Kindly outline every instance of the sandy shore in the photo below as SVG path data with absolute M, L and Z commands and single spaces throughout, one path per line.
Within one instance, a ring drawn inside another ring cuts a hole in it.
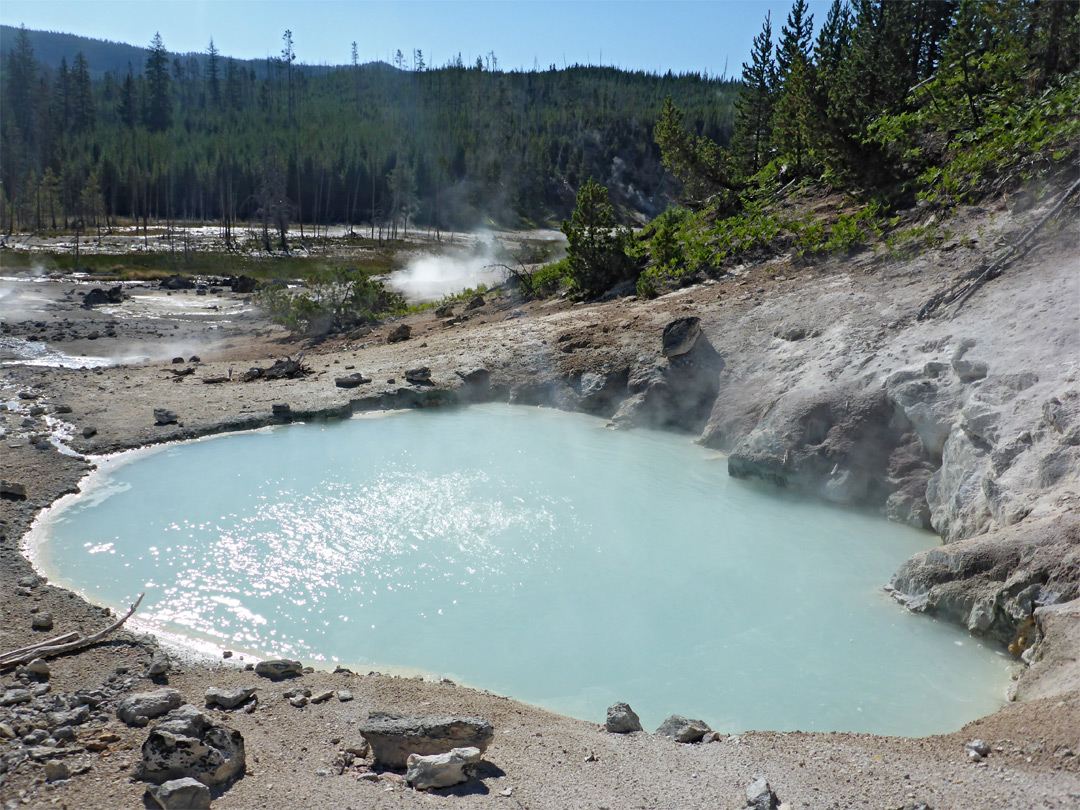
M 35 614 L 51 612 L 55 631 L 92 632 L 110 621 L 99 609 L 39 579 L 21 553 L 22 539 L 39 511 L 76 488 L 98 454 L 280 422 L 271 407 L 288 404 L 292 419 L 334 418 L 369 408 L 435 405 L 459 395 L 573 406 L 572 380 L 586 373 L 659 356 L 659 332 L 674 318 L 694 313 L 733 372 L 752 378 L 751 358 L 766 331 L 797 316 L 841 320 L 866 302 L 868 315 L 850 326 L 849 343 L 879 359 L 900 348 L 881 314 L 883 301 L 904 320 L 953 268 L 971 259 L 954 254 L 931 257 L 942 265 L 934 274 L 914 260 L 882 266 L 867 262 L 794 271 L 781 262 L 758 265 L 726 280 L 688 288 L 653 302 L 625 299 L 584 307 L 557 300 L 524 304 L 494 297 L 462 323 L 447 325 L 430 312 L 411 317 L 412 339 L 387 346 L 383 328 L 315 343 L 296 338 L 263 321 L 244 298 L 223 291 L 208 297 L 131 287 L 130 299 L 113 308 L 80 309 L 76 281 L 11 280 L 1 304 L 9 353 L 35 342 L 65 356 L 99 359 L 88 369 L 12 363 L 0 367 L 2 478 L 25 486 L 26 499 L 0 501 L 0 651 L 42 640 L 30 625 Z M 167 682 L 198 706 L 207 686 L 259 685 L 256 711 L 210 712 L 246 737 L 248 773 L 214 798 L 214 808 L 489 806 L 532 808 L 741 808 L 747 783 L 762 775 L 791 807 L 1067 808 L 1080 806 L 1080 691 L 1076 674 L 1076 610 L 1064 618 L 1016 689 L 1024 698 L 953 733 L 916 740 L 847 733 L 751 732 L 701 745 L 682 745 L 649 734 L 611 735 L 600 725 L 563 717 L 509 699 L 451 684 L 380 675 L 314 672 L 284 686 L 257 678 L 240 662 L 175 657 Z M 52 660 L 49 695 L 101 687 L 108 696 L 101 714 L 79 728 L 67 757 L 77 775 L 50 785 L 19 739 L 0 739 L 2 806 L 114 808 L 143 806 L 144 784 L 128 779 L 147 731 L 126 727 L 114 718 L 117 696 L 153 686 L 143 675 L 157 643 L 146 636 L 120 632 L 102 645 Z M 337 751 L 359 740 L 358 725 L 369 710 L 481 715 L 497 730 L 476 780 L 454 789 L 417 794 L 391 772 L 361 780 L 362 766 L 335 773 Z M 1024 268 L 999 280 L 993 294 L 1012 301 L 1037 288 L 1050 299 L 1076 292 L 1077 247 L 1066 243 L 1034 256 Z M 299 379 L 240 383 L 239 373 L 301 352 L 312 373 Z M 281 697 L 283 689 L 299 685 L 314 690 L 348 688 L 356 699 L 295 708 Z M 995 328 L 995 299 L 974 300 L 951 331 Z M 480 367 L 491 372 L 491 388 L 471 393 L 461 376 Z M 419 365 L 431 367 L 433 387 L 405 385 L 403 371 Z M 335 387 L 334 377 L 360 370 L 374 381 L 356 390 Z M 979 763 L 969 761 L 963 743 L 985 739 L 992 753 Z M 1077 352 L 1074 326 L 1058 327 L 1062 352 Z M 1071 506 L 1066 502 L 1037 519 L 1064 526 Z M 179 424 L 154 425 L 153 408 L 175 410 Z M 672 711 L 695 716 L 685 697 L 672 696 Z M 58 431 L 74 454 L 47 443 Z M 0 676 L 0 690 L 16 682 L 10 669 Z M 204 385 L 202 378 L 230 376 L 227 382 Z

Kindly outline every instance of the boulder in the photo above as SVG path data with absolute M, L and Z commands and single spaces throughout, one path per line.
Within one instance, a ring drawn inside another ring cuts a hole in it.
M 360 732 L 370 745 L 376 761 L 387 767 L 394 768 L 406 768 L 410 753 L 423 756 L 446 753 L 456 748 L 467 747 L 476 748 L 482 754 L 491 742 L 494 731 L 490 723 L 482 718 L 469 717 L 412 716 L 372 711 L 360 726 Z
M 258 675 L 275 681 L 293 677 L 297 677 L 303 674 L 303 667 L 300 661 L 286 659 L 269 659 L 256 664 L 254 672 Z
M 188 278 L 181 274 L 174 274 L 160 282 L 160 288 L 170 290 L 191 289 L 197 286 Z
M 678 715 L 672 715 L 659 727 L 655 733 L 660 736 L 666 736 L 680 743 L 695 743 L 700 741 L 711 729 L 705 721 L 689 719 Z
M 167 714 L 151 731 L 142 748 L 142 759 L 135 769 L 135 778 L 159 784 L 172 780 L 189 777 L 209 786 L 223 784 L 243 774 L 246 766 L 246 760 L 243 736 L 239 731 L 214 724 L 210 717 L 192 706 L 185 705 Z
M 426 756 L 412 754 L 408 757 L 406 779 L 407 783 L 418 790 L 448 787 L 468 780 L 471 767 L 480 761 L 481 751 L 475 747 L 452 748 L 448 753 Z
M 46 610 L 37 614 L 35 614 L 32 620 L 32 628 L 36 630 L 50 630 L 54 627 L 54 622 L 52 614 Z
M 471 298 L 466 307 L 466 311 L 477 309 L 485 305 L 485 300 L 481 294 L 476 294 Z
M 429 367 L 424 366 L 406 370 L 404 374 L 406 381 L 415 384 L 431 384 L 431 373 Z
M 777 810 L 780 801 L 764 777 L 758 777 L 752 781 L 746 790 L 746 807 L 756 810 Z
M 189 777 L 165 782 L 159 786 L 148 786 L 147 792 L 163 810 L 208 810 L 211 806 L 211 793 L 208 787 L 197 780 Z
M 686 354 L 692 350 L 701 334 L 700 317 L 684 317 L 671 322 L 665 327 L 662 338 L 662 352 L 664 357 L 674 357 Z
M 134 726 L 145 726 L 149 720 L 158 717 L 178 708 L 182 702 L 182 695 L 177 689 L 165 688 L 153 692 L 137 693 L 132 694 L 122 699 L 117 709 L 117 717 L 124 723 Z
M 205 701 L 207 706 L 217 705 L 224 709 L 232 709 L 244 703 L 252 697 L 256 691 L 257 687 L 251 687 L 232 689 L 223 689 L 215 687 L 209 687 L 205 693 Z
M 241 276 L 232 278 L 229 285 L 234 293 L 247 294 L 254 292 L 258 287 L 258 281 L 251 277 L 242 274 Z
M 629 733 L 643 730 L 638 716 L 626 702 L 618 702 L 607 708 L 606 731 L 613 733 Z
M 399 324 L 388 333 L 385 341 L 389 344 L 400 342 L 410 339 L 411 335 L 411 327 L 406 324 Z
M 161 426 L 170 424 L 174 424 L 178 422 L 178 415 L 171 410 L 164 408 L 156 408 L 152 410 L 156 425 Z
M 88 291 L 84 297 L 82 307 L 87 308 L 105 304 L 110 302 L 110 298 L 108 292 L 101 288 L 95 288 Z

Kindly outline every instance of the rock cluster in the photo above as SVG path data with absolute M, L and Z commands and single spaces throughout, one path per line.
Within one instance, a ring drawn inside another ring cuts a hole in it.
M 468 717 L 413 716 L 383 712 L 371 712 L 360 726 L 360 732 L 368 743 L 377 762 L 388 768 L 405 768 L 411 754 L 423 756 L 448 753 L 456 748 L 475 748 L 482 754 L 491 742 L 494 732 L 491 724 L 482 718 Z

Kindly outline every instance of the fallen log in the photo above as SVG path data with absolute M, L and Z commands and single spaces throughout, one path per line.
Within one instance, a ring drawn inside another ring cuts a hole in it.
M 85 638 L 79 638 L 63 643 L 52 643 L 46 642 L 41 645 L 35 645 L 31 647 L 0 654 L 0 668 L 5 668 L 28 662 L 36 658 L 49 658 L 79 649 L 92 644 L 106 637 L 124 624 L 134 613 L 145 595 L 145 591 L 130 607 L 129 611 L 122 617 L 106 628 Z M 74 634 L 69 633 L 52 640 L 56 641 L 61 638 L 67 638 Z
M 922 321 L 932 316 L 939 307 L 946 307 L 956 304 L 957 310 L 980 288 L 987 282 L 1001 275 L 1009 263 L 1023 255 L 1033 236 L 1048 222 L 1059 213 L 1069 199 L 1080 191 L 1080 180 L 1077 180 L 1062 196 L 1050 211 L 1046 214 L 1000 257 L 986 268 L 964 276 L 950 288 L 934 295 L 926 302 L 916 315 L 917 320 Z
M 0 667 L 9 658 L 18 656 L 24 653 L 32 652 L 41 648 L 63 643 L 73 640 L 78 637 L 77 631 L 70 631 L 54 638 L 21 648 L 6 653 L 0 654 Z

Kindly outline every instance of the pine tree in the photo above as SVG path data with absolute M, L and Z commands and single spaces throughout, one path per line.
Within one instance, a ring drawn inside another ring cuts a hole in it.
M 221 96 L 219 70 L 219 53 L 215 46 L 211 37 L 207 50 L 206 71 L 205 70 L 206 83 L 211 104 L 216 108 L 220 106 Z
M 93 128 L 95 121 L 95 107 L 88 64 L 81 50 L 76 54 L 71 74 L 72 90 L 72 109 L 73 123 L 76 131 L 84 131 Z
M 574 287 L 588 296 L 600 295 L 617 283 L 630 277 L 635 266 L 626 249 L 630 237 L 629 231 L 618 226 L 609 199 L 608 190 L 589 178 L 578 192 L 575 207 L 570 220 L 562 220 L 561 229 L 568 241 L 567 254 L 570 281 Z
M 788 15 L 786 24 L 781 28 L 781 37 L 776 49 L 777 72 L 781 85 L 785 81 L 793 63 L 798 57 L 802 57 L 804 66 L 809 64 L 810 46 L 813 29 L 813 15 L 808 13 L 806 0 L 795 0 L 791 10 Z
M 743 63 L 742 78 L 743 85 L 735 105 L 736 112 L 735 127 L 732 148 L 742 172 L 747 175 L 753 175 L 767 162 L 768 148 L 771 138 L 771 125 L 777 82 L 777 68 L 773 56 L 772 34 L 770 14 L 767 13 L 762 30 L 753 40 L 750 63 Z
M 172 124 L 172 101 L 169 70 L 169 59 L 159 32 L 154 34 L 146 64 L 147 98 L 145 112 L 145 124 L 150 132 L 161 132 L 167 130 Z
M 13 117 L 16 125 L 25 140 L 29 140 L 35 123 L 38 96 L 37 83 L 37 65 L 32 44 L 24 26 L 20 26 L 9 55 L 5 73 L 7 81 L 4 89 L 5 103 L 5 114 Z

